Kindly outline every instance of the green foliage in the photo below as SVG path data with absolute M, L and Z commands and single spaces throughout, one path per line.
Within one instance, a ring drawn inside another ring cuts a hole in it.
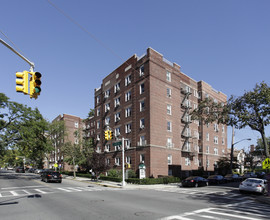
M 264 148 L 264 153 L 266 157 L 269 157 L 269 146 L 266 139 L 265 132 L 265 127 L 270 124 L 270 87 L 264 82 L 256 85 L 253 91 L 245 92 L 242 96 L 238 97 L 231 96 L 227 103 L 217 103 L 212 99 L 205 99 L 200 102 L 197 109 L 192 112 L 192 118 L 203 121 L 205 123 L 209 123 L 216 121 L 216 122 L 236 127 L 236 128 L 241 129 L 247 127 L 247 126 L 254 130 L 258 131 L 261 135 L 262 140 Z
M 108 172 L 108 177 L 119 178 L 121 178 L 122 174 L 120 170 L 112 169 L 111 168 Z
M 0 150 L 2 157 L 2 163 L 7 163 L 10 159 L 7 153 L 11 150 L 16 151 L 17 155 L 25 156 L 27 163 L 32 163 L 42 167 L 43 163 L 42 161 L 48 149 L 48 145 L 45 133 L 48 129 L 48 122 L 43 118 L 38 109 L 32 109 L 24 105 L 14 102 L 10 101 L 3 93 L 0 93 Z M 7 158 L 2 156 L 7 155 Z
M 144 185 L 159 184 L 163 184 L 176 183 L 180 182 L 180 178 L 176 177 L 164 177 L 162 178 L 148 178 L 142 179 L 134 178 L 130 178 L 126 180 L 127 183 L 138 184 Z

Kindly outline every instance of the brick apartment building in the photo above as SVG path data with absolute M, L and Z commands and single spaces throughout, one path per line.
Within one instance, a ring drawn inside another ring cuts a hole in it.
M 63 114 L 56 117 L 53 121 L 64 121 L 67 136 L 65 136 L 62 140 L 62 138 L 55 141 L 53 141 L 55 149 L 48 155 L 48 159 L 46 161 L 45 159 L 44 167 L 48 169 L 53 169 L 56 162 L 61 170 L 69 171 L 73 170 L 73 167 L 64 162 L 64 156 L 62 150 L 61 152 L 61 147 L 62 147 L 64 143 L 70 141 L 73 145 L 73 143 L 77 143 L 79 140 L 74 136 L 74 132 L 76 131 L 80 131 L 81 133 L 81 138 L 83 135 L 82 131 L 86 128 L 85 127 L 83 120 L 79 117 L 67 114 Z M 57 138 L 58 134 L 55 134 L 55 136 L 50 138 Z
M 169 175 L 180 176 L 184 172 L 187 176 L 190 171 L 201 169 L 205 171 L 213 171 L 216 163 L 220 157 L 227 156 L 227 127 L 213 123 L 205 126 L 198 121 L 191 121 L 190 112 L 196 108 L 200 100 L 206 97 L 211 97 L 217 102 L 225 103 L 227 99 L 226 95 L 214 89 L 208 84 L 202 81 L 197 82 L 180 71 L 180 66 L 167 60 L 155 50 L 148 48 L 146 54 L 140 57 L 134 55 L 106 77 L 103 80 L 100 88 L 95 89 L 95 116 L 89 119 L 86 126 L 86 136 L 96 138 L 96 152 L 106 153 L 106 161 L 111 168 L 121 169 L 121 146 L 114 146 L 118 139 L 125 138 L 125 163 L 129 164 L 134 171 L 138 172 L 138 165 L 144 161 L 147 177 L 163 175 Z M 115 138 L 109 141 L 104 140 L 104 132 L 108 127 L 112 130 Z

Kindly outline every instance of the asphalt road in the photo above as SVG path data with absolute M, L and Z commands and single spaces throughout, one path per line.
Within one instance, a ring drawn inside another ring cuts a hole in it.
M 39 175 L 33 174 L 18 174 L 11 171 L 0 171 L 0 220 L 30 220 L 45 219 L 56 220 L 60 219 L 69 220 L 91 219 L 96 220 L 130 220 L 134 219 L 138 220 L 159 219 L 232 219 L 269 219 L 270 213 L 270 209 L 269 205 L 261 204 L 253 200 L 254 195 L 240 195 L 236 188 L 215 186 L 208 187 L 190 188 L 169 187 L 150 189 L 128 189 L 104 187 L 91 183 L 65 179 L 63 180 L 62 184 L 56 183 L 45 183 L 40 180 Z

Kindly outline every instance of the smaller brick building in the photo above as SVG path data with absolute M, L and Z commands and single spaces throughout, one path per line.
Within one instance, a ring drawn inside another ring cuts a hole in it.
M 53 121 L 64 121 L 65 127 L 66 136 L 59 136 L 58 134 L 54 134 L 54 136 L 50 138 L 55 139 L 52 141 L 54 144 L 54 151 L 53 151 L 48 155 L 47 159 L 44 164 L 45 168 L 52 169 L 54 168 L 54 165 L 56 162 L 61 170 L 69 171 L 73 170 L 73 167 L 64 162 L 64 156 L 62 150 L 61 152 L 61 147 L 62 147 L 64 143 L 70 141 L 73 145 L 73 143 L 77 143 L 79 141 L 74 135 L 74 131 L 78 131 L 82 134 L 80 135 L 81 139 L 83 136 L 83 132 L 85 129 L 85 125 L 82 119 L 76 116 L 71 115 L 67 114 L 63 114 L 56 117 Z

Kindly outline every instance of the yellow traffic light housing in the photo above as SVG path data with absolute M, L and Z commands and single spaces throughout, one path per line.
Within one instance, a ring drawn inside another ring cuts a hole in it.
M 107 130 L 103 133 L 105 133 L 105 140 L 109 140 L 109 131 Z
M 110 129 L 109 131 L 109 135 L 108 133 L 109 140 L 112 140 L 113 136 L 113 133 Z
M 24 71 L 22 72 L 16 72 L 16 92 L 23 92 L 24 94 L 28 94 L 28 71 Z
M 37 72 L 28 72 L 31 74 L 30 83 L 30 98 L 35 98 L 36 100 L 39 94 L 40 96 L 41 88 L 40 89 L 41 82 L 41 75 L 42 77 L 41 73 Z

